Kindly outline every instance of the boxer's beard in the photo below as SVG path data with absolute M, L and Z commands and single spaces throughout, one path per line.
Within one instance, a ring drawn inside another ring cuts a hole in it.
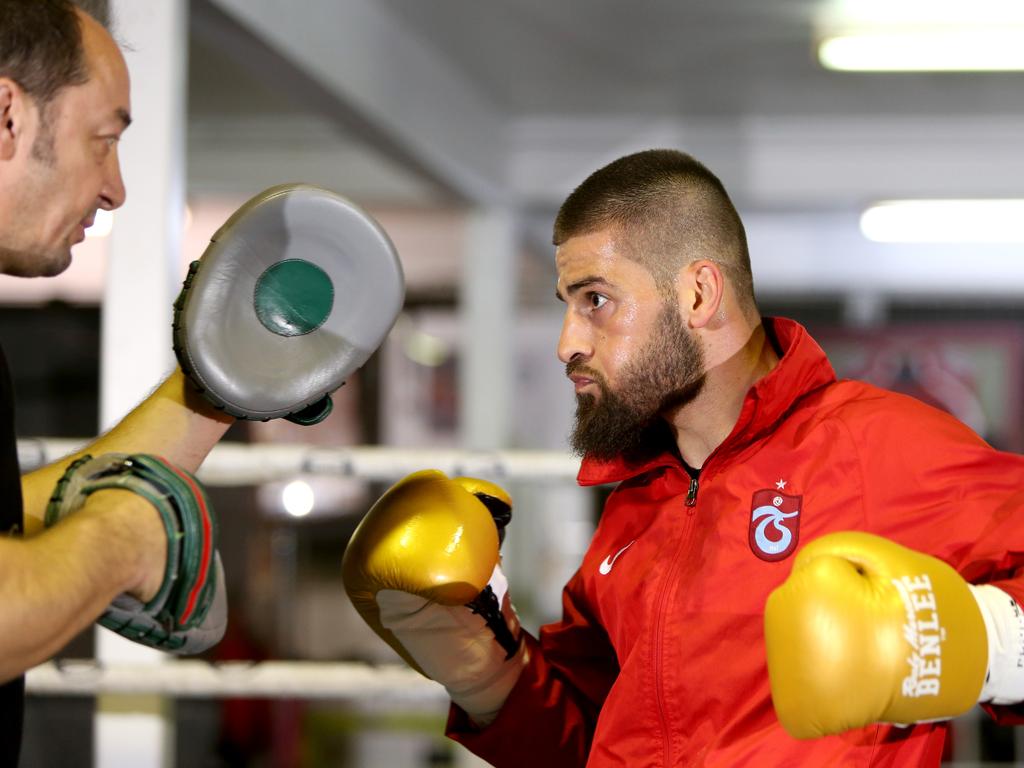
M 650 341 L 633 360 L 623 368 L 617 390 L 611 390 L 603 376 L 580 361 L 571 361 L 566 367 L 567 375 L 578 373 L 593 379 L 601 392 L 600 399 L 590 394 L 577 394 L 576 420 L 570 439 L 571 448 L 578 454 L 607 460 L 621 455 L 631 460 L 642 460 L 663 450 L 666 427 L 661 415 L 690 402 L 700 393 L 705 381 L 703 351 L 685 327 L 676 307 L 666 304 L 660 313 Z

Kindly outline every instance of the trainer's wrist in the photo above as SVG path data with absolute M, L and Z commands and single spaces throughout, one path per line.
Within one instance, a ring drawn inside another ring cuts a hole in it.
M 81 511 L 86 514 L 96 514 L 102 518 L 107 528 L 112 550 L 122 554 L 125 561 L 125 582 L 122 590 L 144 602 L 152 598 L 161 586 L 166 566 L 167 552 L 167 534 L 159 513 L 150 502 L 132 491 L 116 488 L 108 488 L 94 491 Z
M 161 388 L 172 400 L 184 406 L 189 410 L 202 417 L 226 425 L 230 425 L 237 421 L 235 417 L 216 407 L 199 392 L 195 385 L 190 382 L 183 372 L 179 365 L 176 365 L 164 383 Z

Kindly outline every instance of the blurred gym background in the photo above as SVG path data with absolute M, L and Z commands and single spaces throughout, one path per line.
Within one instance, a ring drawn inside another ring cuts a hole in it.
M 384 347 L 337 395 L 335 413 L 322 425 L 237 424 L 226 437 L 233 445 L 543 451 L 549 457 L 565 454 L 574 398 L 554 353 L 562 310 L 555 298 L 550 226 L 561 199 L 590 172 L 622 154 L 650 147 L 676 147 L 696 155 L 723 179 L 746 223 L 760 308 L 804 322 L 824 345 L 839 373 L 910 393 L 952 412 L 1001 449 L 1022 450 L 1024 358 L 1024 11 L 1017 2 L 753 0 L 673 1 L 269 0 L 114 0 L 88 3 L 124 44 L 132 78 L 134 124 L 121 145 L 129 203 L 96 225 L 65 275 L 45 281 L 0 277 L 0 336 L 12 365 L 25 467 L 48 456 L 39 438 L 88 439 L 142 398 L 170 367 L 170 304 L 186 268 L 233 209 L 266 186 L 293 180 L 323 185 L 352 198 L 378 219 L 397 245 L 406 272 L 408 305 Z M 94 694 L 87 683 L 120 660 L 121 648 L 89 631 L 74 641 L 44 675 L 31 676 L 23 766 L 338 766 L 414 768 L 481 764 L 442 738 L 447 703 L 437 688 L 400 682 L 331 696 Z M 344 596 L 339 568 L 347 537 L 388 481 L 340 470 L 289 474 L 249 465 L 273 482 L 210 481 L 219 514 L 232 610 L 230 634 L 207 661 L 247 661 L 356 662 L 387 670 L 397 659 L 360 621 Z M 504 558 L 517 608 L 530 630 L 558 616 L 560 588 L 579 562 L 600 509 L 602 490 L 577 490 L 570 469 L 543 479 L 505 478 L 517 504 Z M 959 766 L 1024 764 L 1024 737 L 974 714 L 958 719 L 947 762 Z

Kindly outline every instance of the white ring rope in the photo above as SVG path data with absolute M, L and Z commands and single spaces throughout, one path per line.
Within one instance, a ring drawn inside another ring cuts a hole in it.
M 114 664 L 85 660 L 44 663 L 26 673 L 26 689 L 32 695 L 162 694 L 167 696 L 218 698 L 225 697 L 331 699 L 363 702 L 380 699 L 403 704 L 439 704 L 448 700 L 443 688 L 407 668 L 348 663 L 299 662 L 229 662 L 214 664 L 189 659 L 142 665 Z M 210 486 L 244 486 L 291 479 L 298 475 L 321 475 L 391 482 L 425 467 L 439 469 L 451 476 L 466 475 L 503 480 L 574 481 L 580 460 L 562 452 L 513 450 L 484 452 L 357 446 L 331 449 L 307 445 L 218 443 L 199 470 L 198 477 Z M 21 471 L 29 471 L 53 462 L 85 446 L 89 439 L 26 438 L 17 440 Z
M 387 700 L 388 704 L 421 705 L 436 705 L 449 700 L 443 687 L 408 668 L 395 665 L 375 666 L 359 663 L 304 662 L 296 661 L 211 663 L 192 660 L 172 660 L 155 664 L 112 663 L 89 660 L 48 662 L 29 670 L 26 676 L 26 691 L 32 695 L 89 696 L 103 694 L 139 695 L 154 694 L 183 698 L 276 698 L 345 700 L 362 702 Z
M 299 444 L 266 444 L 220 443 L 212 451 L 198 472 L 198 477 L 210 486 L 244 486 L 291 479 L 298 475 L 320 475 L 382 481 L 394 481 L 410 473 L 427 468 L 439 469 L 450 476 L 465 475 L 499 480 L 574 481 L 579 468 L 579 459 L 566 453 L 554 451 L 514 450 L 479 452 L 461 450 L 415 449 L 369 446 L 352 446 L 329 448 Z M 18 440 L 19 461 L 23 472 L 49 464 L 83 447 L 88 439 L 26 438 Z

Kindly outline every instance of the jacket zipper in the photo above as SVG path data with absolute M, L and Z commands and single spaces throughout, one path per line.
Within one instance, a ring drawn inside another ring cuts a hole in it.
M 698 486 L 698 476 L 691 476 L 685 503 L 687 510 L 680 539 L 669 570 L 664 580 L 658 602 L 657 620 L 655 629 L 653 653 L 655 689 L 659 721 L 663 737 L 663 751 L 666 767 L 672 766 L 672 746 L 667 719 L 663 675 L 663 654 L 666 612 L 668 600 L 673 588 L 682 558 L 680 554 L 688 542 L 693 524 Z
M 685 506 L 689 508 L 695 507 L 697 498 L 697 495 L 699 487 L 698 476 L 696 475 L 690 477 L 689 489 L 685 501 Z

